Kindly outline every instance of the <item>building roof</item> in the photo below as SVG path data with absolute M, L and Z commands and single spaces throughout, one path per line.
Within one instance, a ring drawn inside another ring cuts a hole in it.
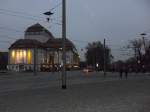
M 39 48 L 43 48 L 44 47 L 42 43 L 36 40 L 30 39 L 20 39 L 16 41 L 9 47 L 9 49 L 20 48 L 36 48 L 34 47 Z
M 36 40 L 30 39 L 20 39 L 16 41 L 11 45 L 9 49 L 13 49 L 26 48 L 36 48 L 34 47 L 39 48 L 47 48 L 54 49 L 58 49 L 62 48 L 62 38 L 57 38 L 53 39 L 49 39 L 46 43 L 42 43 Z M 66 39 L 66 44 L 65 42 L 66 48 L 66 50 L 69 50 L 75 48 L 74 44 L 70 41 L 71 40 Z
M 62 38 L 57 38 L 53 39 L 50 39 L 44 44 L 46 48 L 50 48 L 57 49 L 62 48 Z M 70 49 L 75 48 L 74 44 L 68 39 L 67 38 L 65 43 L 66 49 Z
M 35 24 L 27 28 L 26 33 L 29 32 L 40 32 L 44 31 L 48 33 L 51 37 L 52 37 L 54 38 L 48 38 L 50 39 L 46 42 L 44 43 L 39 42 L 38 40 L 32 39 L 20 39 L 15 42 L 11 45 L 9 49 L 13 49 L 17 48 L 15 49 L 24 48 L 36 48 L 34 47 L 39 48 L 48 48 L 52 49 L 56 50 L 54 49 L 58 49 L 62 48 L 62 38 L 55 38 L 53 36 L 49 31 L 38 23 L 36 24 Z M 66 46 L 66 50 L 76 50 L 76 49 L 73 43 L 68 39 L 66 39 L 65 46 Z
M 48 34 L 49 34 L 50 37 L 54 38 L 54 37 L 50 31 L 49 31 L 41 25 L 38 23 L 36 24 L 35 24 L 27 28 L 25 32 L 40 32 L 44 31 Z

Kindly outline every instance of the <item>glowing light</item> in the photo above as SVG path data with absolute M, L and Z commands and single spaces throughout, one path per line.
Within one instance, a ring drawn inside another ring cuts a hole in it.
M 20 59 L 24 58 L 23 57 L 23 53 L 21 49 L 20 51 Z
M 27 60 L 28 64 L 31 64 L 31 51 L 29 49 L 27 52 Z
M 26 51 L 24 49 L 23 54 L 24 58 L 26 58 Z
M 97 62 L 96 67 L 99 67 L 99 64 Z
M 12 58 L 15 58 L 15 51 L 13 50 L 11 54 Z
M 31 51 L 29 50 L 27 54 L 27 51 L 26 50 L 20 49 L 15 49 L 17 50 L 12 50 L 11 53 L 11 62 L 12 64 L 25 63 L 29 63 L 30 65 L 31 61 Z M 28 54 L 28 57 L 27 56 Z M 28 62 L 27 60 L 28 59 Z
M 74 66 L 75 68 L 79 68 L 79 66 L 75 65 Z
M 19 51 L 17 49 L 16 54 L 16 63 L 17 63 L 21 62 L 19 60 Z

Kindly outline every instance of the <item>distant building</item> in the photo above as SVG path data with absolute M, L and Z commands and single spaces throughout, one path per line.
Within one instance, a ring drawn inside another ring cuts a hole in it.
M 45 28 L 39 24 L 37 22 L 37 24 L 30 26 L 25 32 L 24 39 L 20 39 L 13 43 L 9 48 L 9 52 L 8 69 L 14 71 L 26 71 L 31 70 L 31 72 L 34 68 L 34 65 L 36 65 L 36 70 L 39 71 L 50 71 L 54 69 L 59 69 L 62 65 L 62 39 L 60 38 L 56 38 Z M 66 44 L 65 42 L 66 50 L 66 58 L 67 62 L 66 67 L 69 69 L 80 66 L 79 65 L 79 57 L 76 49 L 73 43 L 68 39 L 66 39 Z
M 0 52 L 0 70 L 6 70 L 7 69 L 8 61 L 8 52 Z

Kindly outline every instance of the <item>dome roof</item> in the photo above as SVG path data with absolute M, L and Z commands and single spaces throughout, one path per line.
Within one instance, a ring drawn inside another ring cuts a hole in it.
M 36 24 L 35 24 L 27 28 L 25 32 L 27 33 L 30 32 L 42 32 L 45 31 L 48 35 L 49 33 L 49 36 L 53 37 L 54 39 L 54 37 L 48 30 L 38 23 Z

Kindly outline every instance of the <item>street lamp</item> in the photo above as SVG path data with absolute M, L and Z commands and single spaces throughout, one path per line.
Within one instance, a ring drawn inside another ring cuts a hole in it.
M 50 11 L 46 11 L 48 12 L 43 13 L 44 15 L 49 16 L 53 15 L 54 14 Z M 49 23 L 50 18 L 48 17 L 46 18 Z

